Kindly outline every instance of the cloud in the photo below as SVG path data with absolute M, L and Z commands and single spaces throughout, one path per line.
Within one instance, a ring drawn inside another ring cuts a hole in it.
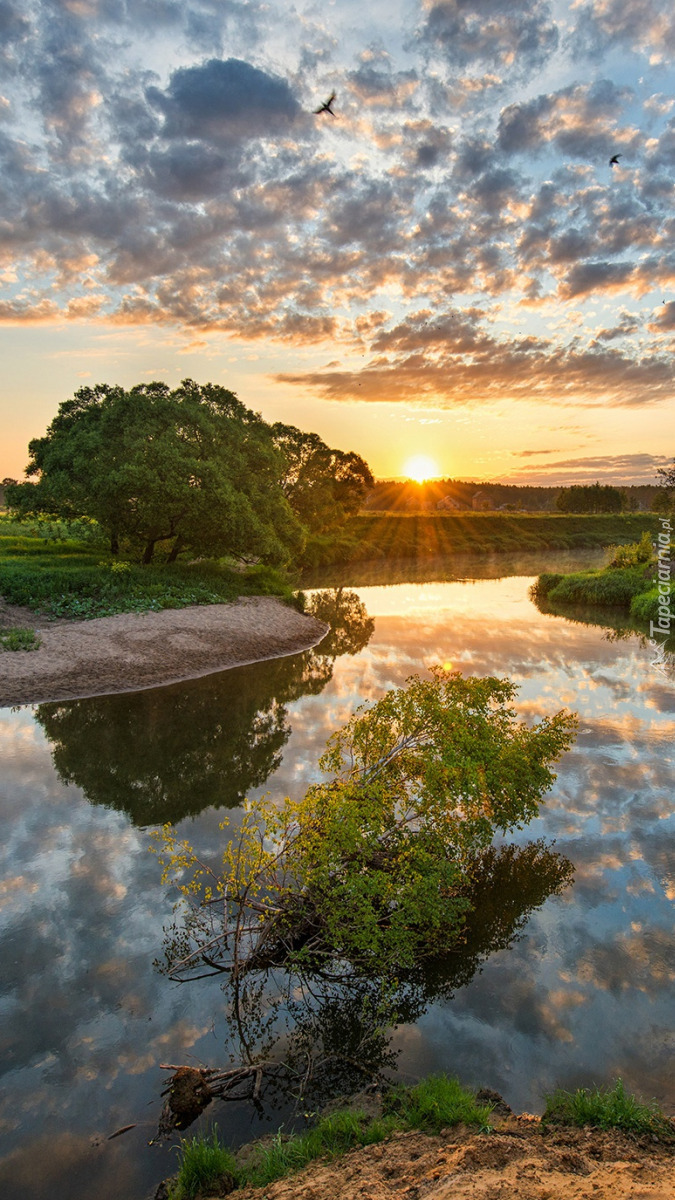
M 594 0 L 577 8 L 576 23 L 570 41 L 573 54 L 592 58 L 615 47 L 649 54 L 652 61 L 658 61 L 667 58 L 675 48 L 675 14 L 668 0 Z
M 287 82 L 238 59 L 213 59 L 201 65 L 179 69 L 172 74 L 168 87 L 163 91 L 155 86 L 145 90 L 149 103 L 163 114 L 165 121 L 162 131 L 163 138 L 209 139 L 220 145 L 287 131 L 300 116 L 301 108 Z
M 658 481 L 656 471 L 670 461 L 665 456 L 642 453 L 586 456 L 569 459 L 557 459 L 533 469 L 531 465 L 516 468 L 500 479 L 504 482 L 508 481 L 516 483 L 526 478 L 528 482 L 542 484 L 553 483 L 565 486 L 572 484 L 585 484 L 597 481 L 624 486 L 644 484 L 655 486 Z M 535 453 L 554 453 L 554 451 L 543 451 L 539 452 L 521 451 L 515 457 L 527 457 Z
M 626 86 L 619 87 L 609 80 L 602 79 L 590 84 L 570 86 L 555 93 L 543 94 L 525 102 L 514 103 L 505 107 L 500 114 L 497 133 L 500 150 L 506 154 L 539 152 L 549 147 L 561 154 L 589 161 L 601 159 L 605 164 L 609 155 L 616 152 L 616 147 L 637 146 L 637 131 L 617 132 L 617 117 L 633 97 L 632 89 Z
M 456 327 L 416 327 L 410 323 L 379 337 L 374 345 L 396 351 L 376 358 L 360 371 L 281 372 L 275 377 L 281 382 L 308 387 L 329 400 L 408 401 L 430 399 L 442 407 L 507 399 L 527 399 L 558 406 L 583 404 L 602 405 L 644 406 L 672 398 L 674 389 L 670 356 L 656 354 L 642 360 L 617 349 L 560 348 L 553 342 L 531 337 L 496 338 L 459 317 Z
M 487 66 L 491 71 L 511 72 L 522 75 L 541 67 L 558 47 L 559 30 L 552 18 L 550 5 L 542 0 L 510 0 L 443 0 L 430 6 L 418 36 L 421 41 L 440 53 L 448 63 L 461 68 Z

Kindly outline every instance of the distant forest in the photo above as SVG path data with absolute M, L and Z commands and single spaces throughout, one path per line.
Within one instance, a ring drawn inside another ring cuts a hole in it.
M 428 481 L 422 485 L 412 481 L 378 480 L 364 500 L 362 511 L 405 512 L 476 510 L 542 512 L 557 511 L 556 500 L 563 490 L 562 486 L 523 486 L 499 483 L 458 481 L 450 479 Z M 624 511 L 650 511 L 655 498 L 664 489 L 655 484 L 622 487 L 618 489 L 624 496 Z

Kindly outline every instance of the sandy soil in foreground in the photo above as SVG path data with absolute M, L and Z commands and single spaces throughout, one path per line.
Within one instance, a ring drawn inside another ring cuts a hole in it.
M 417 1133 L 399 1134 L 383 1144 L 351 1152 L 335 1162 L 318 1161 L 295 1176 L 258 1188 L 230 1192 L 231 1200 L 392 1200 L 399 1197 L 406 1200 L 675 1200 L 675 1149 L 649 1140 L 638 1143 L 617 1132 L 570 1129 L 542 1132 L 537 1118 L 508 1118 L 493 1135 L 486 1136 L 465 1130 L 447 1130 L 436 1138 Z
M 303 614 L 272 597 L 246 597 L 230 604 L 199 606 L 141 614 L 125 614 L 85 621 L 42 622 L 34 615 L 1 603 L 0 625 L 35 628 L 42 641 L 37 651 L 0 651 L 0 706 L 68 699 L 141 689 L 194 677 L 232 667 L 302 651 L 317 643 L 329 629 L 324 623 Z

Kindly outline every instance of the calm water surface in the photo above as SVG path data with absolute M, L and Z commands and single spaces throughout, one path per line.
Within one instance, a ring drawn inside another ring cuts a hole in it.
M 503 887 L 514 915 L 506 931 L 486 917 L 462 959 L 441 968 L 407 1010 L 390 1043 L 403 1079 L 445 1068 L 469 1084 L 495 1086 L 515 1108 L 542 1111 L 542 1094 L 553 1086 L 610 1081 L 619 1073 L 628 1085 L 675 1111 L 673 1007 L 675 878 L 673 805 L 674 679 L 653 666 L 648 645 L 628 629 L 618 638 L 602 627 L 538 612 L 527 595 L 534 574 L 553 565 L 537 556 L 513 578 L 446 580 L 471 568 L 447 568 L 436 582 L 368 583 L 320 597 L 335 626 L 326 641 L 308 653 L 142 693 L 0 711 L 0 801 L 3 821 L 1 1027 L 3 1086 L 0 1104 L 0 1191 L 4 1199 L 143 1200 L 176 1164 L 170 1147 L 153 1145 L 165 1076 L 159 1063 L 227 1063 L 232 1044 L 219 980 L 174 985 L 154 969 L 172 902 L 149 849 L 149 827 L 170 820 L 205 854 L 223 841 L 218 822 L 248 794 L 298 795 L 312 778 L 326 738 L 361 704 L 438 662 L 471 674 L 506 674 L 520 685 L 518 707 L 528 720 L 569 706 L 580 714 L 580 731 L 539 820 L 513 838 L 520 848 Z M 248 1105 L 222 1105 L 207 1114 L 234 1143 L 276 1127 L 288 1112 L 282 1105 L 258 1115 Z M 555 839 L 555 850 L 574 864 L 574 881 L 553 896 L 541 861 L 539 879 L 517 875 L 533 838 Z M 110 1143 L 109 1134 L 134 1121 L 137 1128 Z

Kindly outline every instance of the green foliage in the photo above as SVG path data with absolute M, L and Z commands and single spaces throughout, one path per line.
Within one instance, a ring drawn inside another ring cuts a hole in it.
M 67 540 L 52 542 L 37 536 L 26 537 L 4 536 L 0 525 L 0 592 L 8 602 L 27 607 L 53 617 L 93 618 L 124 612 L 142 612 L 200 604 L 224 603 L 244 594 L 272 594 L 291 601 L 292 592 L 282 575 L 273 568 L 262 565 L 251 567 L 244 572 L 213 562 L 145 566 L 113 559 L 101 561 L 99 548 L 86 542 Z
M 639 542 L 611 548 L 612 557 L 608 565 L 609 569 L 629 568 L 650 563 L 654 557 L 654 550 L 652 537 L 649 531 L 645 529 Z
M 221 1184 L 228 1179 L 233 1185 L 238 1176 L 234 1155 L 220 1143 L 217 1132 L 213 1130 L 209 1139 L 194 1136 L 190 1139 L 182 1139 L 178 1151 L 180 1155 L 180 1165 L 177 1177 L 170 1189 L 170 1200 L 190 1200 L 205 1192 L 215 1184 Z
M 383 1117 L 369 1118 L 362 1109 L 343 1108 L 323 1117 L 311 1128 L 301 1133 L 283 1134 L 280 1130 L 273 1138 L 264 1140 L 257 1145 L 251 1158 L 242 1166 L 221 1146 L 214 1131 L 210 1140 L 196 1137 L 181 1142 L 181 1169 L 170 1193 L 170 1200 L 188 1200 L 214 1184 L 235 1182 L 237 1186 L 265 1187 L 276 1180 L 291 1175 L 319 1158 L 336 1158 L 357 1147 L 381 1143 L 396 1131 L 415 1130 L 433 1134 L 459 1123 L 476 1126 L 489 1133 L 491 1106 L 477 1103 L 473 1092 L 462 1087 L 457 1079 L 439 1073 L 424 1080 L 412 1088 L 398 1086 L 385 1093 Z
M 61 405 L 45 436 L 31 441 L 28 475 L 39 476 L 38 482 L 7 486 L 7 502 L 20 512 L 45 511 L 67 518 L 94 517 L 108 536 L 114 553 L 123 538 L 143 553 L 143 562 L 151 562 L 157 542 L 171 542 L 170 560 L 187 546 L 194 553 L 219 557 L 226 554 L 280 563 L 299 550 L 303 535 L 279 484 L 285 460 L 274 445 L 269 427 L 225 388 L 186 380 L 173 392 L 163 383 L 140 384 L 128 391 L 105 385 L 83 388 Z
M 483 1129 L 488 1129 L 492 1105 L 478 1104 L 474 1093 L 463 1087 L 457 1079 L 443 1074 L 437 1074 L 426 1078 L 412 1088 L 396 1087 L 385 1096 L 384 1112 L 388 1114 L 395 1114 L 405 1128 L 416 1129 L 436 1135 L 443 1129 L 457 1124 L 476 1125 Z
M 163 830 L 165 878 L 186 871 L 179 885 L 185 899 L 196 901 L 187 911 L 187 935 L 194 947 L 168 969 L 180 978 L 198 967 L 206 943 L 210 966 L 239 973 L 278 962 L 298 965 L 339 959 L 356 971 L 397 972 L 458 942 L 470 904 L 469 895 L 473 867 L 496 833 L 522 825 L 536 816 L 542 796 L 556 777 L 550 767 L 570 744 L 577 720 L 563 711 L 528 728 L 509 705 L 517 690 L 508 680 L 467 678 L 437 669 L 428 681 L 412 676 L 406 687 L 389 692 L 370 709 L 360 709 L 342 730 L 333 735 L 319 765 L 329 779 L 311 786 L 301 800 L 287 799 L 281 808 L 265 798 L 250 802 L 234 842 L 227 843 L 220 875 L 207 868 L 169 827 Z M 222 906 L 218 929 L 214 902 L 220 898 Z
M 282 478 L 282 489 L 293 511 L 307 532 L 313 535 L 336 534 L 347 518 L 358 511 L 374 481 L 367 464 L 358 454 L 329 448 L 317 434 L 304 432 L 293 426 L 277 423 L 271 427 L 274 443 L 283 455 L 285 463 Z
M 279 1132 L 269 1144 L 261 1145 L 251 1165 L 242 1173 L 247 1184 L 260 1187 L 300 1170 L 309 1163 L 320 1158 L 332 1158 L 337 1157 L 356 1147 L 378 1143 L 384 1140 L 400 1125 L 395 1118 L 369 1120 L 363 1111 L 344 1109 L 320 1119 L 316 1126 L 306 1132 L 285 1137 Z
M 675 1126 L 664 1114 L 656 1102 L 644 1103 L 625 1090 L 622 1080 L 618 1079 L 612 1088 L 577 1089 L 574 1093 L 560 1089 L 546 1097 L 546 1107 L 541 1123 L 554 1125 L 590 1126 L 606 1130 L 616 1128 L 635 1135 L 652 1135 L 667 1141 L 675 1141 Z
M 37 650 L 41 644 L 41 640 L 34 630 L 15 628 L 7 630 L 0 630 L 0 651 L 30 651 Z
M 597 482 L 593 485 L 573 485 L 567 488 L 563 488 L 556 499 L 556 507 L 559 511 L 567 513 L 608 513 L 621 512 L 623 501 L 621 490 L 609 485 L 601 485 Z
M 593 604 L 609 607 L 628 608 L 634 596 L 645 589 L 645 580 L 644 567 L 639 567 L 620 569 L 607 568 L 597 571 L 573 573 L 562 577 L 552 586 L 544 583 L 541 593 L 537 584 L 534 595 L 545 594 L 552 603 L 571 604 Z
M 671 589 L 668 595 L 663 595 L 657 586 L 652 587 L 638 594 L 631 600 L 630 613 L 635 619 L 645 623 L 652 622 L 657 624 L 660 616 L 659 609 L 668 608 L 675 620 L 675 608 L 673 604 L 673 598 L 675 594 L 675 583 L 671 583 Z M 675 632 L 675 622 L 672 630 Z

